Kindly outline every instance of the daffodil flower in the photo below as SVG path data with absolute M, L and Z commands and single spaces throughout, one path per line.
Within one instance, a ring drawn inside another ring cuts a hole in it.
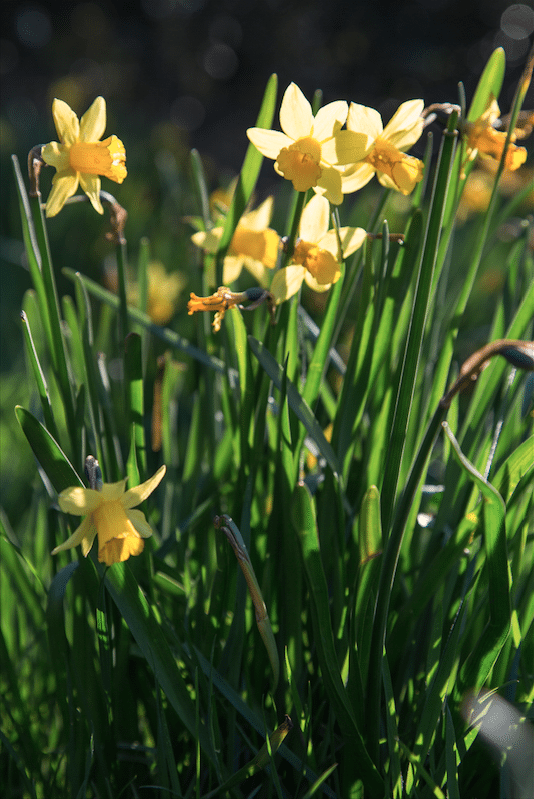
M 122 183 L 127 174 L 125 163 L 125 149 L 123 143 L 114 135 L 100 142 L 106 126 L 106 104 L 103 97 L 98 97 L 80 120 L 68 105 L 63 100 L 55 99 L 52 106 L 54 120 L 60 143 L 54 141 L 45 145 L 42 150 L 42 159 L 57 170 L 53 180 L 53 187 L 46 204 L 46 217 L 54 217 L 80 185 L 97 212 L 104 214 L 99 195 L 101 187 L 100 174 L 118 183 Z
M 274 298 L 270 291 L 259 287 L 250 288 L 242 292 L 232 292 L 227 286 L 220 286 L 215 293 L 207 297 L 200 297 L 191 291 L 188 306 L 188 315 L 203 311 L 216 311 L 212 325 L 215 333 L 219 331 L 226 311 L 234 307 L 244 310 L 252 310 L 262 303 L 267 302 L 271 316 L 271 322 L 274 323 Z M 242 306 L 242 302 L 252 303 L 247 307 Z
M 349 107 L 347 122 L 347 130 L 365 134 L 371 142 L 371 147 L 362 160 L 346 168 L 342 176 L 343 193 L 351 193 L 365 186 L 376 172 L 380 184 L 394 189 L 405 195 L 411 193 L 415 186 L 423 177 L 423 161 L 404 153 L 421 137 L 425 120 L 420 116 L 424 106 L 423 100 L 411 100 L 401 104 L 384 129 L 380 113 L 374 109 L 353 103 Z
M 273 197 L 268 197 L 258 208 L 243 215 L 238 224 L 230 243 L 223 267 L 223 281 L 225 285 L 233 283 L 238 277 L 244 267 L 254 276 L 260 285 L 265 285 L 269 282 L 267 270 L 271 270 L 275 268 L 277 262 L 280 245 L 280 238 L 276 231 L 268 227 L 271 218 L 273 205 Z M 218 251 L 224 228 L 220 226 L 207 231 L 199 231 L 192 235 L 192 240 L 195 245 L 213 254 Z
M 277 303 L 284 302 L 298 291 L 303 281 L 316 292 L 324 292 L 339 279 L 341 272 L 341 261 L 354 252 L 363 244 L 367 234 L 362 228 L 342 227 L 338 231 L 329 228 L 330 208 L 328 200 L 323 196 L 316 193 L 303 209 L 299 229 L 299 238 L 296 242 L 290 265 L 281 269 L 275 274 L 270 289 Z M 340 248 L 338 238 L 338 233 L 341 244 Z
M 500 113 L 498 104 L 493 94 L 489 100 L 486 108 L 479 118 L 472 122 L 464 122 L 464 131 L 466 138 L 466 148 L 465 163 L 474 160 L 478 154 L 483 158 L 493 159 L 498 162 L 502 156 L 507 136 L 505 131 L 496 130 L 493 125 L 499 119 Z M 516 138 L 515 132 L 511 134 L 510 142 L 505 157 L 504 168 L 510 170 L 516 170 L 526 161 L 527 153 L 526 148 L 516 146 L 513 142 Z
M 283 132 L 256 128 L 247 129 L 247 136 L 254 146 L 265 156 L 274 160 L 275 171 L 284 178 L 291 181 L 295 190 L 302 192 L 312 188 L 317 192 L 325 195 L 332 204 L 340 204 L 343 199 L 341 183 L 341 171 L 335 166 L 349 164 L 361 160 L 367 153 L 369 145 L 367 136 L 341 129 L 347 118 L 348 104 L 344 101 L 336 101 L 323 106 L 314 117 L 310 104 L 296 84 L 291 83 L 284 93 L 280 110 L 280 125 Z
M 58 499 L 61 510 L 65 513 L 86 517 L 67 541 L 52 550 L 53 555 L 81 544 L 83 556 L 87 556 L 98 534 L 98 560 L 109 566 L 117 562 L 125 561 L 132 555 L 139 555 L 144 549 L 144 538 L 152 536 L 152 530 L 142 511 L 133 509 L 154 491 L 164 476 L 166 469 L 164 464 L 151 478 L 138 486 L 125 491 L 126 479 L 110 484 L 103 483 L 98 491 L 92 488 L 74 487 L 68 488 L 61 492 Z

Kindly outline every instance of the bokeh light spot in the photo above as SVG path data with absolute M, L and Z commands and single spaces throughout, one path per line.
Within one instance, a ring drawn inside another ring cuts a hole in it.
M 192 131 L 198 128 L 204 120 L 205 116 L 205 110 L 203 105 L 198 99 L 191 96 L 183 96 L 178 98 L 172 103 L 170 111 L 170 118 L 173 123 L 184 130 L 188 131 Z
M 238 66 L 238 59 L 236 54 L 233 49 L 224 43 L 218 42 L 210 46 L 204 55 L 203 64 L 205 70 L 210 77 L 219 80 L 227 80 L 234 74 Z
M 50 17 L 41 9 L 35 6 L 27 6 L 20 9 L 16 16 L 15 27 L 19 41 L 28 47 L 33 48 L 40 48 L 46 45 L 50 41 L 52 33 L 52 28 Z
M 523 39 L 529 36 L 534 30 L 534 10 L 528 6 L 523 4 L 515 4 L 508 7 L 502 14 L 500 26 L 503 32 L 512 39 Z

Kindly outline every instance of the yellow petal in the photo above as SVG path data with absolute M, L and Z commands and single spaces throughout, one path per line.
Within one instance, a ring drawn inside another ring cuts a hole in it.
M 344 194 L 351 193 L 360 189 L 368 183 L 372 178 L 375 172 L 374 166 L 362 162 L 349 167 L 341 176 L 342 186 L 342 190 Z
M 347 119 L 348 109 L 348 103 L 345 101 L 334 101 L 320 108 L 315 117 L 313 124 L 313 137 L 322 142 L 331 137 L 339 131 Z
M 399 107 L 384 129 L 382 136 L 387 139 L 396 147 L 401 150 L 407 149 L 413 145 L 419 139 L 422 134 L 424 126 L 424 121 L 421 115 L 424 108 L 424 101 L 420 99 L 403 102 Z
M 121 503 L 124 509 L 130 509 L 138 505 L 148 497 L 155 489 L 164 477 L 166 470 L 166 466 L 162 465 L 152 477 L 138 486 L 130 489 L 121 497 Z
M 196 246 L 205 250 L 211 253 L 215 253 L 218 251 L 223 232 L 223 227 L 218 227 L 208 231 L 199 231 L 192 235 L 191 239 Z
M 367 236 L 367 232 L 363 228 L 357 227 L 343 227 L 339 229 L 339 233 L 341 241 L 341 245 L 344 258 L 349 256 L 362 246 Z
M 224 260 L 223 269 L 223 282 L 225 285 L 229 285 L 237 279 L 241 273 L 245 260 L 245 256 L 226 256 Z
M 50 218 L 56 215 L 63 207 L 67 199 L 74 195 L 78 187 L 79 181 L 79 176 L 73 170 L 69 169 L 62 172 L 57 172 L 52 181 L 52 189 L 47 200 L 46 207 L 46 216 Z
M 244 226 L 252 230 L 262 231 L 269 226 L 272 215 L 274 200 L 274 196 L 269 196 L 255 209 L 243 215 L 241 222 Z
M 297 265 L 291 265 L 281 269 L 275 274 L 270 289 L 277 303 L 284 302 L 296 293 L 300 288 L 307 270 L 303 266 Z
M 99 96 L 94 101 L 90 107 L 82 117 L 80 123 L 80 132 L 79 136 L 81 142 L 95 142 L 100 140 L 104 133 L 106 126 L 106 103 L 103 97 Z
M 331 284 L 320 284 L 307 270 L 305 274 L 304 280 L 307 286 L 314 291 L 318 293 L 323 293 L 327 291 L 331 286 Z
M 121 499 L 124 495 L 127 477 L 122 480 L 114 483 L 104 483 L 101 490 L 98 492 L 104 501 L 113 501 Z
M 50 142 L 43 147 L 41 154 L 44 161 L 49 165 L 54 167 L 58 171 L 64 171 L 70 168 L 68 151 L 64 146 L 56 142 Z
M 104 544 L 99 544 L 98 560 L 108 566 L 118 562 L 123 562 L 129 559 L 130 556 L 136 556 L 142 553 L 144 546 L 144 541 L 134 531 L 133 533 L 119 536 L 110 540 Z
M 280 124 L 283 132 L 289 137 L 294 140 L 311 135 L 313 124 L 313 115 L 310 103 L 306 98 L 300 89 L 295 83 L 291 83 L 286 90 L 283 97 L 280 110 Z
M 326 197 L 317 194 L 312 197 L 303 210 L 299 228 L 299 237 L 308 242 L 317 243 L 322 236 L 327 232 L 329 226 L 330 214 L 330 206 Z
M 65 489 L 58 495 L 58 501 L 61 511 L 73 515 L 86 515 L 92 513 L 102 501 L 102 496 L 100 492 L 92 489 L 77 486 Z
M 344 165 L 354 163 L 363 159 L 371 149 L 374 139 L 363 132 L 359 132 L 344 130 L 336 134 L 334 138 L 322 144 L 321 149 L 322 158 L 326 163 Z
M 79 123 L 77 115 L 73 112 L 69 105 L 63 101 L 55 98 L 52 105 L 52 112 L 55 124 L 56 130 L 60 139 L 63 144 L 70 145 L 77 141 L 79 137 Z
M 147 538 L 153 536 L 153 531 L 150 525 L 149 525 L 143 512 L 137 509 L 131 509 L 127 511 L 127 516 L 136 530 L 143 538 Z
M 247 131 L 247 136 L 253 145 L 265 156 L 274 160 L 276 159 L 279 153 L 284 147 L 288 147 L 293 143 L 293 139 L 281 132 L 259 128 L 249 128 Z
M 86 174 L 80 174 L 79 178 L 81 187 L 89 199 L 92 205 L 97 212 L 103 215 L 104 211 L 100 200 L 101 182 L 100 177 L 96 175 Z
M 354 131 L 360 133 L 364 133 L 372 140 L 376 139 L 383 132 L 383 126 L 380 114 L 375 109 L 358 104 L 352 102 L 349 107 L 347 122 L 347 130 Z
M 323 167 L 321 176 L 318 180 L 316 189 L 317 193 L 322 194 L 327 198 L 330 203 L 337 205 L 341 204 L 343 200 L 341 172 L 334 167 Z
M 82 553 L 85 557 L 90 550 L 96 535 L 96 529 L 93 524 L 91 516 L 86 517 L 71 536 L 62 544 L 54 548 L 51 554 L 53 555 L 76 546 L 82 543 Z

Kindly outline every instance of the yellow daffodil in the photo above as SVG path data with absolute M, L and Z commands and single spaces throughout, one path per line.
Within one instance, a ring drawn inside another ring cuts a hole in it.
M 274 168 L 278 174 L 291 181 L 295 190 L 303 192 L 311 188 L 327 197 L 330 202 L 337 204 L 342 203 L 341 172 L 335 165 L 351 164 L 366 156 L 369 145 L 367 136 L 341 129 L 347 118 L 348 104 L 344 101 L 336 101 L 323 106 L 314 117 L 310 104 L 296 84 L 291 83 L 284 93 L 280 110 L 280 125 L 283 132 L 256 128 L 247 129 L 247 137 L 263 155 L 275 160 Z
M 496 130 L 493 126 L 500 116 L 499 106 L 494 96 L 492 95 L 484 111 L 479 118 L 472 122 L 464 122 L 464 133 L 466 137 L 466 149 L 465 162 L 473 161 L 478 154 L 483 158 L 495 159 L 498 163 L 502 156 L 507 135 L 505 131 Z M 510 170 L 516 170 L 526 161 L 527 153 L 526 148 L 516 146 L 513 142 L 516 138 L 515 131 L 511 136 L 510 142 L 505 157 L 504 168 Z
M 287 300 L 298 291 L 303 281 L 316 292 L 324 292 L 339 279 L 341 272 L 341 260 L 354 252 L 362 245 L 366 237 L 366 231 L 361 228 L 342 227 L 338 231 L 329 228 L 330 208 L 327 198 L 316 193 L 307 204 L 302 213 L 299 229 L 299 238 L 296 242 L 290 265 L 281 269 L 275 274 L 270 289 L 277 303 Z M 338 237 L 342 245 L 340 250 Z
M 61 510 L 65 513 L 86 517 L 68 540 L 54 549 L 52 555 L 81 544 L 83 556 L 87 556 L 93 544 L 96 535 L 98 535 L 98 560 L 108 565 L 126 560 L 132 555 L 139 555 L 144 549 L 144 538 L 152 536 L 152 530 L 143 513 L 133 509 L 148 497 L 160 483 L 167 468 L 163 465 L 151 478 L 138 486 L 125 491 L 127 479 L 109 484 L 103 483 L 98 491 L 91 488 L 74 487 L 68 488 L 61 492 L 58 499 Z
M 280 244 L 280 239 L 276 231 L 268 227 L 271 218 L 273 206 L 273 198 L 269 196 L 258 208 L 243 215 L 233 235 L 223 267 L 223 281 L 225 285 L 233 283 L 238 277 L 242 270 L 243 266 L 255 277 L 259 284 L 265 285 L 269 282 L 266 278 L 266 269 L 271 270 L 276 266 Z M 211 253 L 216 253 L 219 248 L 224 228 L 220 226 L 207 231 L 199 231 L 192 235 L 192 240 L 195 245 Z
M 122 183 L 127 174 L 125 163 L 125 149 L 123 143 L 114 135 L 100 142 L 106 126 L 106 104 L 104 98 L 98 96 L 80 121 L 68 104 L 61 100 L 54 99 L 52 109 L 54 120 L 60 142 L 50 142 L 42 148 L 42 159 L 57 170 L 53 180 L 53 187 L 46 204 L 46 215 L 50 217 L 55 216 L 80 185 L 97 211 L 102 214 L 103 210 L 99 197 L 101 185 L 100 174 L 118 183 Z
M 347 122 L 347 130 L 365 134 L 371 142 L 371 148 L 360 161 L 346 168 L 342 176 L 343 193 L 351 193 L 365 186 L 376 172 L 380 184 L 394 189 L 405 195 L 411 193 L 415 186 L 423 177 L 423 161 L 404 153 L 421 137 L 425 120 L 420 116 L 424 106 L 423 100 L 411 100 L 401 104 L 384 129 L 380 113 L 374 109 L 353 103 L 349 107 Z
M 264 288 L 256 287 L 248 289 L 242 292 L 232 292 L 227 286 L 220 286 L 216 292 L 208 297 L 200 297 L 191 291 L 188 306 L 188 315 L 203 311 L 216 311 L 212 325 L 215 333 L 219 331 L 226 311 L 234 307 L 244 310 L 252 310 L 262 303 L 267 302 L 271 316 L 271 322 L 274 322 L 274 296 Z M 245 307 L 241 304 L 248 301 L 252 304 Z

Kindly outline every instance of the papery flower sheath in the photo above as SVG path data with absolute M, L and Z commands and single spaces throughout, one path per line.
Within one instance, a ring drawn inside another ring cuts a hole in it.
M 97 211 L 102 214 L 103 210 L 99 196 L 101 188 L 100 176 L 104 176 L 118 183 L 122 183 L 127 174 L 125 163 L 126 158 L 124 144 L 114 135 L 100 142 L 106 126 L 106 104 L 103 97 L 97 97 L 80 121 L 68 104 L 61 100 L 55 99 L 52 106 L 53 117 L 60 142 L 50 142 L 42 148 L 42 159 L 57 170 L 53 180 L 53 187 L 46 204 L 46 217 L 53 217 L 61 210 L 67 199 L 74 195 L 79 184 Z
M 420 116 L 424 106 L 423 100 L 411 100 L 401 104 L 384 129 L 380 113 L 374 109 L 353 103 L 350 105 L 347 118 L 347 130 L 365 134 L 371 142 L 371 147 L 362 160 L 346 168 L 342 176 L 343 193 L 350 193 L 359 189 L 368 183 L 375 173 L 382 185 L 396 190 L 405 195 L 410 194 L 423 176 L 423 162 L 419 159 L 404 153 L 421 137 L 425 120 Z
M 341 129 L 347 118 L 348 104 L 344 101 L 335 101 L 324 106 L 314 116 L 309 102 L 295 83 L 291 83 L 284 93 L 280 109 L 280 125 L 283 132 L 256 128 L 247 129 L 247 137 L 263 155 L 275 161 L 274 167 L 277 173 L 292 183 L 295 190 L 303 192 L 312 188 L 317 192 L 325 195 L 331 203 L 340 204 L 343 199 L 341 187 L 341 171 L 335 166 L 349 164 L 364 158 L 371 144 L 367 136 Z
M 290 265 L 279 270 L 274 276 L 270 289 L 277 303 L 285 301 L 298 291 L 303 281 L 316 292 L 324 292 L 339 279 L 341 272 L 341 261 L 354 252 L 362 245 L 367 235 L 363 228 L 341 227 L 338 231 L 329 228 L 330 208 L 327 198 L 317 194 L 312 197 L 303 210 L 299 228 L 299 237 L 296 242 Z
M 474 160 L 478 155 L 484 158 L 492 159 L 498 162 L 502 156 L 507 136 L 506 131 L 497 130 L 494 126 L 500 115 L 500 109 L 493 94 L 489 100 L 485 110 L 474 122 L 464 122 L 464 134 L 466 138 L 466 146 L 465 163 Z M 511 135 L 505 157 L 504 168 L 510 170 L 516 170 L 526 161 L 527 153 L 526 149 L 515 145 L 516 134 L 515 130 Z
M 268 277 L 268 270 L 274 269 L 277 262 L 280 245 L 280 238 L 276 231 L 268 227 L 271 219 L 273 204 L 273 197 L 268 197 L 260 206 L 242 216 L 234 233 L 224 260 L 223 271 L 223 281 L 225 285 L 233 283 L 238 277 L 244 267 L 254 276 L 260 285 L 265 285 L 269 282 Z M 191 238 L 194 244 L 210 253 L 214 253 L 218 251 L 224 228 L 219 226 L 213 228 L 209 231 L 197 231 Z
M 133 509 L 150 495 L 160 483 L 166 471 L 164 464 L 150 479 L 135 487 L 125 491 L 127 478 L 115 483 L 103 483 L 98 491 L 92 488 L 74 487 L 68 488 L 61 492 L 58 499 L 61 510 L 72 515 L 85 516 L 81 524 L 67 540 L 52 551 L 53 555 L 81 544 L 83 556 L 87 556 L 98 534 L 98 560 L 109 566 L 117 562 L 125 561 L 132 555 L 139 555 L 144 549 L 144 538 L 152 536 L 152 530 L 142 511 Z

